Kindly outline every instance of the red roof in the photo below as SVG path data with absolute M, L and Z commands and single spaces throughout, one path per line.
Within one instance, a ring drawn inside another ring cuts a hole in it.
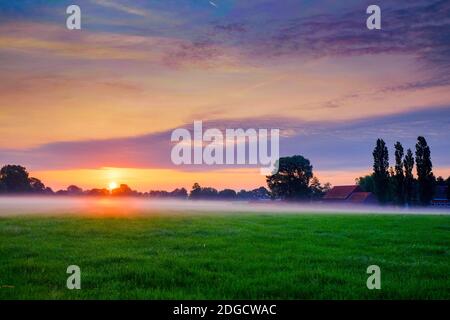
M 330 200 L 345 200 L 350 197 L 351 194 L 355 192 L 360 192 L 363 190 L 357 185 L 351 185 L 347 186 L 337 186 L 333 187 L 330 191 L 327 192 L 323 199 Z
M 368 200 L 371 200 L 372 194 L 373 193 L 367 192 L 353 192 L 347 200 L 353 202 L 364 202 Z

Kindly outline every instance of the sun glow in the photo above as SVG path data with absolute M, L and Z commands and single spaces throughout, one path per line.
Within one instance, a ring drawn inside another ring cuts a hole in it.
M 110 182 L 108 188 L 109 186 L 109 190 L 113 190 L 117 188 L 118 188 L 118 184 L 115 182 Z

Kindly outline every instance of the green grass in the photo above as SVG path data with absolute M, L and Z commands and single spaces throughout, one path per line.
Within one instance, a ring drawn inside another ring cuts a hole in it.
M 0 217 L 0 299 L 450 299 L 450 267 L 449 262 L 450 216 L 360 215 L 306 215 L 234 214 L 224 215 L 159 216 L 124 218 L 49 217 Z M 72 264 L 80 266 L 82 274 L 82 290 L 68 290 L 66 286 L 66 268 Z M 381 267 L 382 290 L 368 290 L 366 268 L 373 263 Z

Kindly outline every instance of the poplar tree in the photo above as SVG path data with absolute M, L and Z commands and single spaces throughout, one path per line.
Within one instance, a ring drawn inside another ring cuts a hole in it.
M 419 199 L 420 203 L 424 205 L 428 205 L 432 199 L 435 179 L 432 170 L 431 154 L 430 149 L 425 138 L 419 135 L 416 145 L 416 167 L 418 179 L 419 191 Z
M 374 162 L 373 166 L 374 188 L 375 194 L 381 203 L 386 203 L 389 199 L 389 163 L 389 159 L 388 150 L 385 143 L 383 139 L 377 139 L 376 145 L 373 152 L 373 156 Z
M 395 151 L 395 163 L 394 186 L 394 198 L 397 204 L 403 205 L 405 201 L 405 192 L 404 183 L 405 177 L 403 169 L 403 162 L 404 150 L 402 145 L 399 141 L 394 145 Z
M 411 149 L 408 149 L 403 161 L 404 171 L 405 176 L 404 181 L 404 185 L 405 201 L 407 204 L 411 204 L 413 200 L 414 190 L 414 179 L 413 175 L 414 161 L 413 153 L 412 153 Z

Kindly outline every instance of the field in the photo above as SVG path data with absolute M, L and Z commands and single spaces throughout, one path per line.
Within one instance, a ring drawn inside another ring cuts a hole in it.
M 101 218 L 69 216 L 59 217 L 0 217 L 0 299 L 450 299 L 450 261 L 449 257 L 450 235 L 450 216 L 401 215 L 283 214 L 235 214 L 170 215 Z M 66 267 L 77 264 L 81 269 L 81 290 L 67 290 L 66 285 Z M 382 290 L 368 290 L 366 268 L 373 264 L 380 266 Z

